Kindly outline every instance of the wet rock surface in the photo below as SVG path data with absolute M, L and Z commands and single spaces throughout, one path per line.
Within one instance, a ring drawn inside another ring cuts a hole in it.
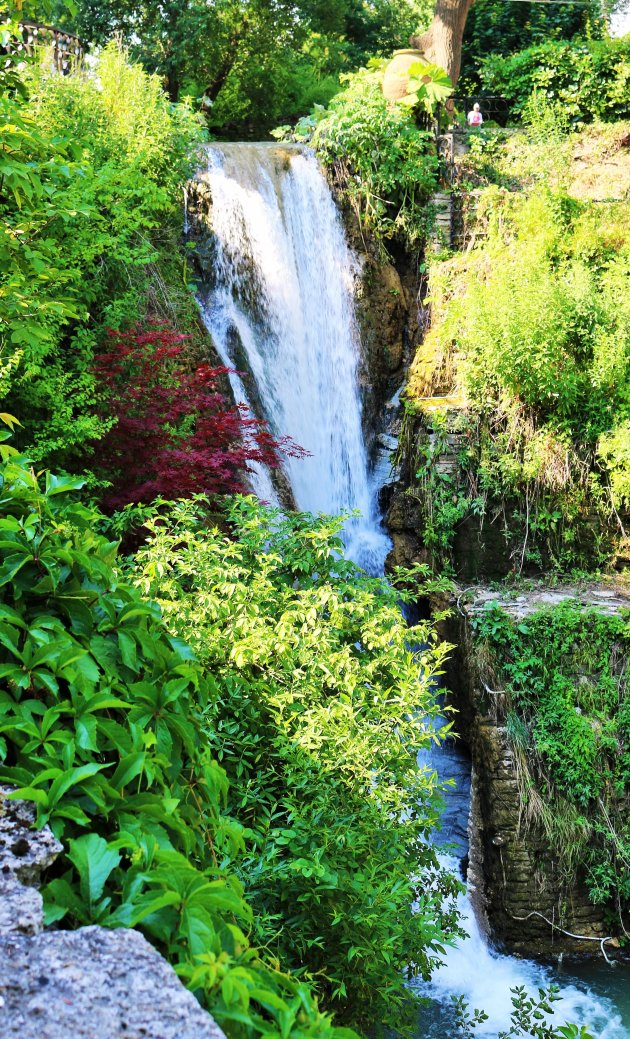
M 386 403 L 400 386 L 404 375 L 405 365 L 409 362 L 410 345 L 414 338 L 415 320 L 410 293 L 394 265 L 369 255 L 361 250 L 350 234 L 353 247 L 360 257 L 361 273 L 355 288 L 355 305 L 360 334 L 362 354 L 360 370 L 364 428 L 367 442 L 372 447 L 375 434 L 384 430 L 387 417 L 385 413 Z M 348 229 L 348 217 L 345 222 Z
M 619 615 L 622 609 L 630 609 L 630 592 L 612 579 L 609 584 L 563 584 L 557 587 L 550 587 L 542 584 L 522 592 L 499 592 L 495 589 L 481 588 L 475 589 L 470 602 L 462 607 L 466 615 L 472 617 L 491 604 L 497 604 L 513 617 L 519 620 L 540 609 L 553 607 L 570 600 L 586 609 L 595 609 L 600 613 L 607 616 Z
M 16 936 L 0 938 L 0 1035 L 5 1039 L 131 1039 L 224 1039 L 223 1034 L 210 1016 L 199 1005 L 193 995 L 184 988 L 173 970 L 139 932 L 128 930 L 109 930 L 97 927 L 86 927 L 74 932 L 49 932 L 33 938 Z

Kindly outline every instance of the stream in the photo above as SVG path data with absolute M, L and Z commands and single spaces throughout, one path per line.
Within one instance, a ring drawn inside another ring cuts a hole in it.
M 436 1002 L 420 1015 L 419 1034 L 424 1039 L 457 1039 L 450 995 L 464 995 L 471 1009 L 482 1008 L 490 1018 L 475 1031 L 481 1037 L 496 1037 L 499 1030 L 510 1028 L 511 988 L 524 985 L 532 994 L 552 983 L 561 986 L 561 1001 L 555 1003 L 553 1021 L 559 1024 L 566 1022 L 587 1025 L 596 1039 L 627 1039 L 630 1035 L 630 968 L 624 964 L 609 967 L 603 959 L 553 968 L 495 951 L 483 933 L 476 918 L 471 899 L 467 892 L 460 897 L 459 908 L 468 937 L 447 951 L 445 963 L 434 975 L 430 984 L 418 986 L 421 992 Z M 440 747 L 430 749 L 430 762 L 442 779 L 451 779 L 454 786 L 447 792 L 441 830 L 433 839 L 440 850 L 440 860 L 454 872 L 459 873 L 459 866 L 468 849 L 468 819 L 470 800 L 470 760 L 463 745 L 449 737 Z
M 307 459 L 287 459 L 284 470 L 297 509 L 334 514 L 355 509 L 361 513 L 347 521 L 344 538 L 348 555 L 371 574 L 382 574 L 390 543 L 379 516 L 378 491 L 386 464 L 370 466 L 363 433 L 358 374 L 360 344 L 352 296 L 359 263 L 347 245 L 343 225 L 315 157 L 301 146 L 235 143 L 206 146 L 207 166 L 197 174 L 210 186 L 214 282 L 200 297 L 201 314 L 225 365 L 249 373 L 247 380 L 234 373 L 230 377 L 235 398 L 266 418 L 275 435 L 287 435 L 311 453 Z M 596 961 L 556 970 L 494 951 L 477 922 L 468 892 L 460 896 L 460 909 L 468 937 L 447 951 L 444 964 L 420 991 L 432 1001 L 418 1021 L 418 1036 L 427 1039 L 456 1037 L 450 996 L 463 994 L 472 1008 L 483 1008 L 490 1017 L 476 1034 L 491 1038 L 510 1025 L 511 988 L 519 984 L 532 991 L 553 981 L 561 986 L 562 1001 L 556 1004 L 555 1021 L 589 1025 L 595 1039 L 630 1039 L 630 968 Z M 442 778 L 454 780 L 447 797 L 442 830 L 434 839 L 444 862 L 456 873 L 466 853 L 470 790 L 470 763 L 463 748 L 450 739 L 432 752 L 430 762 Z M 251 475 L 252 490 L 263 500 L 279 505 L 283 491 L 261 465 Z

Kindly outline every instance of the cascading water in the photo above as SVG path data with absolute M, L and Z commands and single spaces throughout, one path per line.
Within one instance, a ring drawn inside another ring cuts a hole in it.
M 335 513 L 356 509 L 362 514 L 346 523 L 347 554 L 372 573 L 382 573 L 389 542 L 381 527 L 375 491 L 376 476 L 371 478 L 362 427 L 358 382 L 359 342 L 351 295 L 358 266 L 347 245 L 335 205 L 314 157 L 302 148 L 260 144 L 209 145 L 207 169 L 198 175 L 209 184 L 212 199 L 213 285 L 200 301 L 203 317 L 226 366 L 249 372 L 248 393 L 239 374 L 230 375 L 235 398 L 265 416 L 275 434 L 288 436 L 311 453 L 306 460 L 288 459 L 284 470 L 296 505 L 305 511 Z M 464 994 L 471 1006 L 483 1008 L 490 1016 L 478 1033 L 487 1038 L 510 1026 L 510 988 L 521 984 L 531 991 L 554 980 L 562 985 L 562 1002 L 557 1005 L 556 1019 L 589 1024 L 597 1039 L 630 1039 L 630 1025 L 607 995 L 607 984 L 565 980 L 540 965 L 493 952 L 479 929 L 469 895 L 462 895 L 460 908 L 469 937 L 447 952 L 444 965 L 422 991 L 437 1001 L 419 1025 L 423 1039 L 454 1036 L 450 994 Z M 456 777 L 455 789 L 448 797 L 440 856 L 457 873 L 459 858 L 445 847 L 454 845 L 464 855 L 469 801 L 469 765 L 449 739 L 442 748 L 431 752 L 431 763 L 444 778 Z M 252 489 L 264 500 L 280 504 L 270 473 L 260 466 L 252 474 Z
M 310 454 L 306 459 L 288 458 L 284 468 L 298 509 L 333 514 L 358 509 L 361 515 L 346 522 L 345 537 L 348 553 L 370 572 L 381 572 L 389 543 L 380 526 L 375 498 L 371 490 L 357 378 L 360 345 L 353 308 L 353 285 L 358 266 L 347 245 L 339 215 L 313 155 L 300 148 L 260 144 L 228 144 L 208 147 L 208 170 L 204 177 L 211 189 L 216 283 L 202 302 L 203 317 L 225 364 L 252 373 L 259 407 L 275 434 L 288 436 Z M 267 473 L 256 471 L 253 488 L 263 499 L 278 502 Z M 232 375 L 235 397 L 249 404 L 242 379 Z
M 629 977 L 623 968 L 606 967 L 602 976 L 591 964 L 581 979 L 570 970 L 565 973 L 522 959 L 500 953 L 492 949 L 479 925 L 469 891 L 459 896 L 459 912 L 468 937 L 447 950 L 443 965 L 434 974 L 430 983 L 417 985 L 421 993 L 434 999 L 432 1006 L 421 1013 L 420 1030 L 423 1039 L 456 1039 L 459 1034 L 456 1028 L 451 996 L 463 995 L 471 1008 L 484 1009 L 489 1019 L 475 1030 L 480 1039 L 494 1039 L 500 1030 L 510 1030 L 511 990 L 520 985 L 533 994 L 553 983 L 560 986 L 560 1001 L 555 1004 L 550 1023 L 570 1022 L 587 1026 L 596 1039 L 628 1039 L 630 1035 L 630 1005 L 624 983 Z M 464 751 L 451 737 L 438 747 L 433 747 L 426 757 L 441 778 L 451 780 L 454 786 L 447 792 L 441 830 L 435 838 L 441 864 L 457 874 L 460 861 L 467 853 L 467 823 L 470 800 L 470 763 Z

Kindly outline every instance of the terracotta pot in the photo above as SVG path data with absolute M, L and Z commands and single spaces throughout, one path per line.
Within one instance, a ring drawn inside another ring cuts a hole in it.
M 396 51 L 385 69 L 382 87 L 383 93 L 386 99 L 392 101 L 398 100 L 406 95 L 409 78 L 409 70 L 412 65 L 418 62 L 426 64 L 426 59 L 421 51 L 414 49 Z

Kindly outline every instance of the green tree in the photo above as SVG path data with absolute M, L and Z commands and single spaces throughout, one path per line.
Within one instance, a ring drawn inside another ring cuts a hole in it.
M 29 434 L 36 443 L 36 455 L 71 467 L 83 459 L 86 443 L 98 438 L 104 427 L 94 416 L 97 387 L 90 368 L 104 327 L 137 318 L 144 308 L 143 296 L 151 267 L 160 254 L 154 243 L 180 215 L 180 187 L 191 168 L 191 148 L 203 133 L 197 118 L 182 106 L 171 107 L 158 80 L 127 61 L 125 53 L 112 44 L 100 55 L 99 84 L 89 77 L 22 74 L 22 92 L 5 90 L 0 96 L 3 148 L 0 154 L 0 392 L 8 411 L 29 419 Z
M 600 0 L 581 4 L 499 3 L 494 0 L 476 0 L 469 13 L 463 39 L 463 51 L 462 72 L 458 93 L 475 93 L 485 85 L 480 71 L 486 58 L 490 55 L 496 55 L 504 58 L 534 45 L 544 43 L 554 39 L 567 41 L 585 35 L 601 35 L 604 25 Z
M 237 135 L 250 128 L 260 134 L 280 122 L 306 113 L 315 102 L 326 103 L 338 88 L 338 72 L 351 69 L 374 53 L 385 54 L 404 43 L 409 34 L 428 20 L 428 0 L 404 0 L 404 4 L 383 0 L 365 4 L 357 0 L 301 0 L 297 3 L 285 0 L 270 4 L 265 0 L 220 0 L 210 6 L 201 0 L 147 0 L 139 5 L 120 0 L 109 3 L 101 1 L 80 4 L 71 25 L 86 38 L 102 44 L 118 32 L 147 69 L 162 76 L 171 100 L 186 92 L 203 98 L 211 129 Z

